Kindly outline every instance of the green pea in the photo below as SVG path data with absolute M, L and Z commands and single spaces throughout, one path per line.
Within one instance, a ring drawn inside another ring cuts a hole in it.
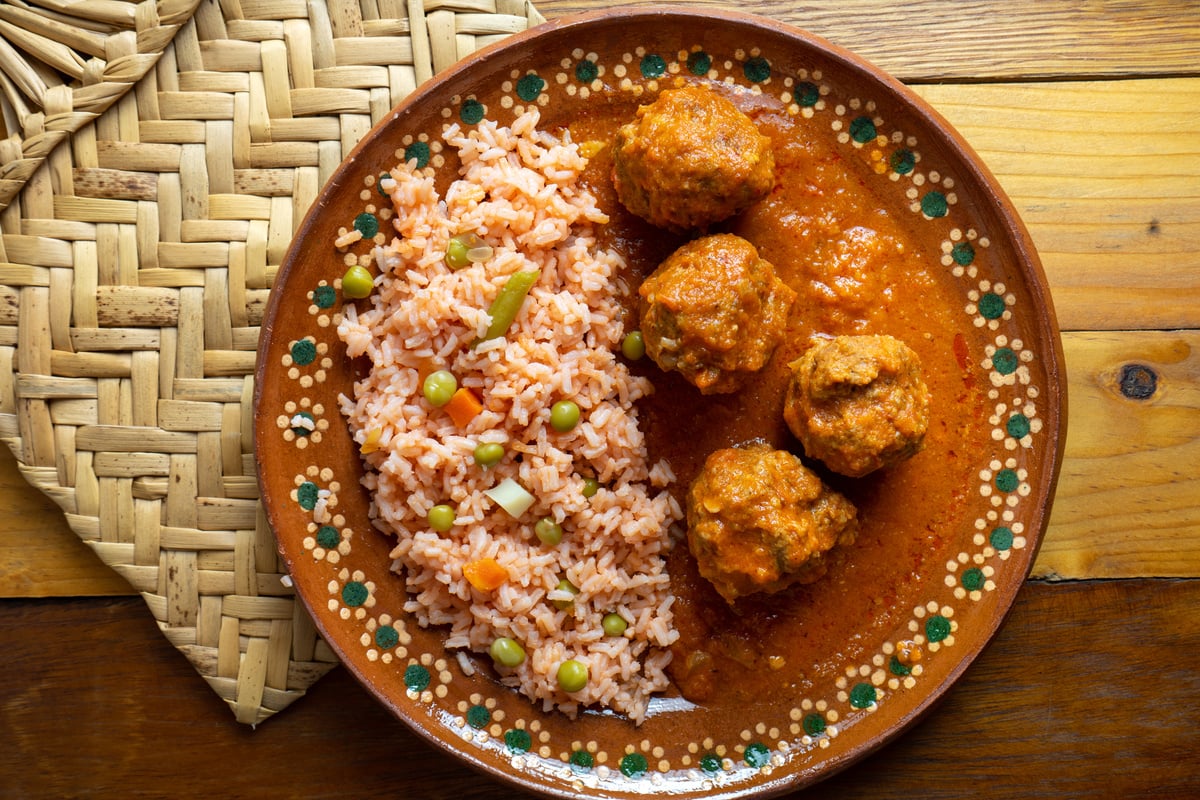
M 645 346 L 643 334 L 640 330 L 636 330 L 627 334 L 623 339 L 621 345 L 621 349 L 624 356 L 630 360 L 637 360 L 642 358 L 645 354 Z
M 476 446 L 473 456 L 476 465 L 486 469 L 496 465 L 504 458 L 505 452 L 505 448 L 500 443 L 482 443 Z
M 446 370 L 438 370 L 428 375 L 423 382 L 423 393 L 427 401 L 435 407 L 441 407 L 449 403 L 452 397 L 458 388 L 457 380 L 452 373 Z
M 623 636 L 628 626 L 627 621 L 616 612 L 606 614 L 602 620 L 602 627 L 605 635 L 613 637 Z
M 456 236 L 448 240 L 445 257 L 445 264 L 453 270 L 462 269 L 471 263 L 467 256 L 469 247 L 462 237 Z
M 438 532 L 447 532 L 454 526 L 456 519 L 455 509 L 452 506 L 444 504 L 432 506 L 427 515 L 427 520 L 430 528 Z
M 551 408 L 550 419 L 551 426 L 557 431 L 563 433 L 571 431 L 579 423 L 581 414 L 579 406 L 572 400 L 562 400 L 555 403 Z
M 568 592 L 573 595 L 579 594 L 579 589 L 567 579 L 563 577 L 555 587 L 557 591 L 563 591 Z M 567 610 L 573 606 L 573 600 L 555 600 L 551 602 L 558 610 Z
M 585 478 L 583 483 L 582 494 L 585 498 L 590 498 L 597 494 L 600 487 L 599 481 L 594 478 Z
M 580 691 L 587 685 L 589 676 L 587 665 L 575 659 L 570 659 L 562 663 L 557 672 L 558 685 L 564 692 L 571 693 Z
M 360 299 L 368 297 L 374 289 L 374 282 L 371 274 L 364 266 L 354 265 L 347 270 L 342 279 L 342 292 L 344 297 L 354 299 Z
M 522 664 L 526 657 L 525 649 L 511 637 L 498 637 L 489 648 L 489 653 L 495 662 L 506 667 L 513 668 Z
M 544 544 L 551 546 L 557 545 L 561 542 L 563 534 L 563 527 L 552 518 L 547 517 L 539 520 L 535 525 L 535 533 L 538 539 Z

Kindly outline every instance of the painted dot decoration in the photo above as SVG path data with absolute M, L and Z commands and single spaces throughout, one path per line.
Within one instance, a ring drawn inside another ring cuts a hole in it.
M 768 80 L 771 75 L 771 67 L 769 62 L 764 58 L 760 56 L 756 56 L 747 60 L 743 67 L 743 72 L 747 80 L 756 83 L 762 83 Z
M 316 543 L 321 547 L 327 549 L 332 549 L 338 546 L 341 541 L 341 536 L 338 530 L 334 527 L 330 525 L 323 525 L 318 529 L 316 537 Z
M 666 63 L 662 57 L 656 54 L 647 54 L 639 61 L 639 70 L 642 76 L 648 79 L 653 79 L 662 77 L 666 71 Z
M 532 739 L 528 731 L 521 729 L 510 729 L 504 733 L 504 741 L 509 750 L 516 753 L 524 753 L 529 751 L 532 746 Z
M 404 158 L 405 162 L 415 162 L 417 169 L 424 169 L 429 165 L 431 157 L 431 150 L 429 144 L 424 141 L 415 141 L 404 148 Z
M 360 581 L 349 581 L 344 586 L 342 590 L 342 600 L 345 605 L 352 608 L 356 608 L 365 604 L 369 596 L 369 592 L 365 584 Z
M 316 343 L 311 338 L 305 338 L 294 343 L 291 347 L 291 351 L 292 362 L 299 366 L 306 366 L 312 363 L 316 359 L 317 353 Z
M 1001 347 L 996 350 L 991 359 L 994 369 L 1001 375 L 1009 375 L 1016 371 L 1019 361 L 1018 357 L 1012 349 L 1007 347 Z
M 938 191 L 930 191 L 923 196 L 920 203 L 921 210 L 924 215 L 931 218 L 940 218 L 946 216 L 948 212 L 948 201 L 946 195 Z
M 337 293 L 335 289 L 329 285 L 322 285 L 315 288 L 312 295 L 314 304 L 320 309 L 326 309 L 330 308 L 336 303 Z
M 475 125 L 482 121 L 485 115 L 485 108 L 478 100 L 472 99 L 467 99 L 462 104 L 460 109 L 459 116 L 462 122 L 467 125 Z
M 686 62 L 687 69 L 692 75 L 701 76 L 706 75 L 712 67 L 712 59 L 705 51 L 696 51 L 689 55 Z
M 409 690 L 418 692 L 423 691 L 428 687 L 432 679 L 432 675 L 427 668 L 419 664 L 411 664 L 405 669 L 404 676 L 404 684 Z
M 857 143 L 862 144 L 874 140 L 877 134 L 876 128 L 873 121 L 869 117 L 861 116 L 852 120 L 849 127 L 849 132 L 852 139 Z M 936 215 L 929 214 L 931 217 Z
M 1016 338 L 1004 338 L 1004 324 L 1024 311 L 1001 283 L 991 283 L 987 235 L 960 219 L 970 211 L 957 205 L 953 176 L 938 174 L 916 136 L 889 128 L 888 114 L 868 98 L 838 101 L 836 82 L 827 82 L 820 72 L 800 69 L 751 49 L 716 56 L 696 46 L 667 55 L 637 49 L 610 60 L 578 48 L 549 72 L 512 72 L 502 78 L 505 95 L 492 110 L 474 97 L 454 97 L 442 111 L 444 123 L 480 124 L 492 111 L 519 113 L 525 105 L 553 103 L 546 86 L 557 83 L 575 97 L 601 91 L 599 79 L 639 98 L 695 77 L 723 81 L 783 103 L 789 113 L 828 121 L 847 153 L 872 163 L 875 174 L 902 188 L 908 208 L 926 217 L 916 223 L 942 226 L 942 247 L 936 255 L 952 276 L 970 281 L 964 307 L 974 326 L 996 332 L 995 346 L 971 363 L 955 348 L 964 369 L 983 369 L 1000 392 L 993 394 L 989 422 L 992 437 L 1022 458 L 1043 427 L 1034 387 L 1026 389 L 1025 370 L 1009 379 L 1031 355 Z M 846 723 L 918 684 L 928 664 L 900 660 L 893 642 L 883 642 L 881 650 L 837 680 L 838 691 L 796 700 L 782 724 L 758 722 L 742 730 L 740 741 L 718 742 L 697 738 L 686 757 L 665 753 L 662 743 L 631 739 L 623 751 L 604 750 L 604 745 L 558 742 L 531 717 L 514 719 L 495 709 L 494 699 L 461 701 L 453 716 L 464 740 L 508 749 L 515 770 L 539 758 L 555 761 L 581 786 L 622 778 L 660 780 L 664 773 L 681 770 L 708 775 L 716 786 L 743 767 L 766 773 L 794 753 L 833 747 Z M 961 554 L 942 577 L 960 602 L 977 602 L 982 591 L 994 588 L 997 569 L 1013 548 L 1025 547 L 1014 510 L 1028 491 L 1020 461 L 1004 454 L 980 473 L 980 493 L 994 509 L 977 519 L 974 540 L 978 550 Z M 342 617 L 368 620 L 361 644 L 396 669 L 409 659 L 402 676 L 414 702 L 434 703 L 457 673 L 440 655 L 411 653 L 412 639 L 402 623 L 393 624 L 389 615 L 372 618 L 365 607 L 376 607 L 375 585 L 344 569 L 329 586 L 331 609 L 340 599 Z M 314 467 L 306 480 L 296 479 L 295 504 L 308 514 L 306 548 L 316 549 L 314 563 L 323 563 L 323 549 L 331 562 L 348 552 L 350 531 L 344 520 L 326 510 Z M 953 644 L 952 632 L 968 622 L 940 603 L 931 601 L 916 608 L 897 638 L 927 640 L 926 658 L 936 658 L 940 643 Z M 447 160 L 429 131 L 403 137 L 398 156 L 418 169 L 440 169 Z M 308 293 L 310 314 L 337 308 L 337 281 L 349 265 L 372 266 L 371 256 L 351 255 Z M 391 209 L 369 205 L 351 223 L 365 253 L 391 218 Z M 312 447 L 318 419 L 309 405 L 293 404 L 278 424 Z M 290 367 L 328 366 L 330 354 L 322 340 L 308 337 L 289 345 Z M 387 198 L 382 186 L 388 172 L 366 178 L 363 201 L 376 192 Z M 337 313 L 329 312 L 320 324 L 336 327 Z M 304 380 L 324 380 L 309 370 Z
M 375 644 L 379 647 L 386 650 L 396 647 L 399 642 L 399 633 L 395 627 L 390 625 L 381 625 L 376 630 L 374 636 Z
M 925 633 L 928 640 L 933 643 L 942 642 L 948 637 L 951 631 L 951 623 L 946 617 L 939 615 L 929 617 L 925 624 Z
M 1008 550 L 1013 546 L 1014 538 L 1014 533 L 1010 528 L 1001 526 L 993 529 L 989 537 L 989 542 L 993 548 L 999 551 L 1004 551 Z
M 995 475 L 995 482 L 996 488 L 1003 492 L 1011 492 L 1016 490 L 1019 485 L 1019 478 L 1016 472 L 1011 469 L 1002 469 Z
M 643 776 L 649 768 L 649 764 L 645 756 L 639 753 L 629 753 L 622 758 L 619 765 L 620 772 L 629 778 L 638 778 Z

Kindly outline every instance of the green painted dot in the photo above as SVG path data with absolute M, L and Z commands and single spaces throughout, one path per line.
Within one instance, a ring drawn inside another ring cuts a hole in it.
M 949 619 L 940 615 L 935 615 L 926 620 L 925 629 L 926 636 L 931 643 L 941 642 L 947 638 L 951 631 L 951 625 Z
M 324 525 L 317 531 L 316 540 L 317 544 L 323 548 L 327 549 L 333 549 L 340 543 L 341 539 L 339 532 L 335 527 L 328 525 Z
M 647 54 L 641 60 L 639 64 L 639 69 L 643 77 L 650 79 L 655 79 L 660 77 L 665 74 L 666 66 L 664 59 L 660 56 L 656 54 Z
M 942 193 L 937 191 L 931 191 L 924 196 L 921 200 L 921 207 L 922 211 L 927 217 L 934 218 L 944 217 L 948 212 L 948 204 L 946 196 Z
M 395 647 L 399 642 L 399 633 L 396 628 L 390 625 L 381 625 L 376 630 L 374 636 L 374 640 L 377 646 L 385 650 Z
M 364 238 L 369 239 L 374 237 L 379 231 L 379 223 L 377 218 L 372 214 L 364 212 L 358 215 L 355 219 L 353 226 Z
M 1009 527 L 996 527 L 990 534 L 989 541 L 992 547 L 999 551 L 1007 550 L 1011 548 L 1014 540 L 1014 533 Z
M 720 772 L 722 768 L 722 759 L 714 753 L 708 752 L 700 760 L 700 766 L 703 771 L 710 774 L 714 774 Z
M 516 752 L 528 752 L 532 745 L 532 740 L 529 732 L 522 729 L 511 729 L 505 732 L 504 738 L 505 743 L 510 750 Z
M 959 242 L 952 247 L 951 254 L 954 262 L 961 266 L 967 266 L 971 264 L 975 257 L 975 248 L 968 242 Z
M 1030 434 L 1031 426 L 1029 419 L 1025 415 L 1018 413 L 1014 413 L 1009 419 L 1006 424 L 1006 430 L 1008 434 L 1014 438 L 1020 439 Z
M 814 107 L 819 100 L 820 96 L 819 86 L 810 82 L 802 82 L 796 85 L 794 96 L 797 103 L 803 107 Z
M 585 84 L 589 84 L 596 80 L 599 71 L 595 62 L 585 59 L 577 64 L 574 72 L 576 80 Z
M 300 366 L 305 366 L 311 363 L 315 360 L 317 353 L 316 345 L 314 341 L 310 339 L 303 339 L 294 343 L 291 348 L 291 355 L 293 363 Z
M 899 149 L 891 154 L 889 158 L 889 165 L 892 170 L 899 174 L 904 175 L 911 173 L 915 168 L 916 159 L 914 153 L 908 149 Z
M 746 78 L 752 82 L 757 83 L 761 83 L 769 79 L 771 74 L 771 67 L 768 60 L 760 56 L 755 56 L 746 61 L 743 67 L 743 72 Z
M 860 116 L 851 121 L 849 131 L 851 138 L 856 142 L 864 144 L 873 140 L 877 134 L 876 128 L 873 121 L 868 117 L 864 116 Z
M 997 319 L 1003 315 L 1005 308 L 1005 302 L 1003 298 L 994 293 L 987 293 L 981 297 L 978 303 L 978 309 L 980 314 L 986 319 L 992 320 Z
M 319 496 L 318 486 L 310 481 L 306 481 L 297 487 L 297 501 L 302 508 L 309 511 L 314 509 Z
M 519 79 L 516 86 L 516 94 L 525 102 L 535 102 L 545 87 L 545 81 L 535 73 L 528 73 Z
M 431 681 L 431 674 L 427 668 L 419 664 L 411 664 L 406 669 L 404 675 L 404 682 L 407 688 L 414 691 L 423 691 L 428 687 Z
M 802 727 L 806 734 L 813 737 L 817 737 L 823 734 L 826 729 L 826 721 L 823 715 L 816 713 L 810 713 L 803 718 L 802 723 Z
M 1016 472 L 1011 469 L 1003 469 L 998 472 L 995 477 L 995 484 L 998 489 L 1003 492 L 1011 492 L 1017 489 L 1019 484 L 1019 479 Z
M 314 430 L 316 426 L 309 426 L 298 424 L 293 424 L 291 428 L 292 432 L 298 436 L 303 437 L 309 436 Z M 310 414 L 306 412 L 299 412 L 292 417 L 294 423 L 298 418 L 307 421 L 310 423 L 314 422 L 314 417 Z
M 575 750 L 570 757 L 570 762 L 572 766 L 578 770 L 589 770 L 593 768 L 594 764 L 594 756 L 585 750 Z
M 850 703 L 852 707 L 861 709 L 869 707 L 876 702 L 876 690 L 870 683 L 862 682 L 857 684 L 851 689 L 850 696 Z
M 369 593 L 365 584 L 359 581 L 348 581 L 344 587 L 341 594 L 343 602 L 350 607 L 360 607 L 366 602 Z
M 890 660 L 889 665 L 889 670 L 893 675 L 900 676 L 907 676 L 911 674 L 911 667 L 901 662 L 897 656 L 893 655 Z
M 322 285 L 313 290 L 313 299 L 314 303 L 318 308 L 325 309 L 332 307 L 336 301 L 337 294 L 335 289 L 329 285 Z
M 1013 373 L 1016 369 L 1018 365 L 1018 358 L 1014 351 L 1007 347 L 1002 347 L 997 349 L 992 358 L 993 367 L 1002 375 L 1007 375 Z
M 649 765 L 647 759 L 641 753 L 631 753 L 624 756 L 619 763 L 619 769 L 626 777 L 633 778 L 638 778 L 643 776 L 648 771 Z
M 752 767 L 759 768 L 767 765 L 770 760 L 770 751 L 763 743 L 755 742 L 747 746 L 744 752 L 744 759 L 746 764 Z
M 977 568 L 972 568 L 965 571 L 961 577 L 961 581 L 963 588 L 969 591 L 977 591 L 983 588 L 985 582 L 985 578 L 981 569 Z
M 386 172 L 381 172 L 376 183 L 377 190 L 379 194 L 386 197 L 387 193 L 383 187 L 383 180 L 391 177 L 390 173 Z
M 422 169 L 429 165 L 431 154 L 431 150 L 429 144 L 423 141 L 416 141 L 406 147 L 404 151 L 404 158 L 406 163 L 415 160 L 417 168 Z
M 464 124 L 470 125 L 474 125 L 478 123 L 484 118 L 485 110 L 483 105 L 477 99 L 466 99 L 462 104 L 459 114 L 460 118 Z
M 693 75 L 702 76 L 707 74 L 710 70 L 712 61 L 710 56 L 703 51 L 697 51 L 690 54 L 687 60 L 687 68 Z
M 468 725 L 475 729 L 482 729 L 490 723 L 491 719 L 491 712 L 483 705 L 476 704 L 470 707 L 467 712 L 466 719 Z

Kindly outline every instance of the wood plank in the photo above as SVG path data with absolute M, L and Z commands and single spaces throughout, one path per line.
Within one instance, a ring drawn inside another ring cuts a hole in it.
M 1067 457 L 1063 464 L 1049 529 L 1034 566 L 1033 575 L 1055 578 L 1115 578 L 1139 576 L 1200 576 L 1200 331 L 1100 332 L 1067 334 L 1065 344 L 1069 390 Z M 1154 392 L 1138 400 L 1149 388 L 1149 373 L 1154 375 Z
M 132 593 L 128 583 L 105 565 L 71 530 L 58 506 L 24 479 L 17 468 L 15 459 L 7 447 L 0 447 L 0 509 L 5 509 L 5 524 L 0 527 L 0 597 L 41 597 L 71 595 L 115 595 Z
M 1062 329 L 1069 330 L 1200 328 L 1200 120 L 1194 112 L 1200 105 L 1200 78 L 1087 83 L 956 85 L 913 87 L 963 134 L 1009 195 L 1029 229 L 1043 262 Z
M 906 82 L 934 82 L 958 79 L 1018 80 L 1036 78 L 1195 74 L 1200 64 L 1200 5 L 1172 0 L 1128 0 L 1118 3 L 1082 3 L 1071 0 L 972 0 L 950 3 L 940 0 L 920 0 L 899 4 L 886 0 L 859 0 L 851 6 L 831 0 L 799 4 L 786 0 L 761 0 L 732 4 L 725 0 L 693 0 L 692 5 L 742 9 L 804 28 L 854 52 Z M 592 0 L 538 0 L 537 7 L 547 18 L 606 7 Z M 655 0 L 630 0 L 621 6 L 653 5 Z
M 75 796 L 83 774 L 94 798 L 182 796 L 209 797 L 258 797 L 266 786 L 275 797 L 377 796 L 464 800 L 532 796 L 509 790 L 429 745 L 389 715 L 342 669 L 334 670 L 291 707 L 253 730 L 234 721 L 232 713 L 160 634 L 138 598 L 6 602 L 0 603 L 0 649 L 9 668 L 0 718 L 0 785 L 17 798 Z M 1200 701 L 1200 676 L 1192 656 L 1200 646 L 1200 580 L 1027 584 L 1001 634 L 932 713 L 888 747 L 796 798 L 961 798 L 979 795 L 1019 798 L 1200 796 L 1200 776 L 1193 759 L 1200 750 L 1200 728 L 1194 724 L 1194 709 Z M 1136 608 L 1136 624 L 1114 625 L 1113 620 L 1126 618 Z

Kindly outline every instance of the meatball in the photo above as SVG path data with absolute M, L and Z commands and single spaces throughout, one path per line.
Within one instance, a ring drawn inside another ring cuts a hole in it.
M 708 579 L 727 602 L 755 592 L 775 593 L 797 583 L 811 583 L 823 576 L 828 567 L 827 555 L 833 547 L 852 543 L 858 532 L 857 510 L 846 498 L 829 488 L 795 456 L 760 443 L 749 446 L 719 450 L 711 454 L 689 489 L 687 500 L 688 543 L 701 575 Z
M 774 184 L 774 159 L 769 138 L 760 134 L 752 121 L 729 100 L 707 87 L 691 86 L 662 92 L 653 103 L 639 107 L 636 119 L 621 128 L 615 138 L 613 154 L 613 181 L 619 201 L 630 211 L 654 225 L 677 232 L 708 226 L 738 213 L 770 192 Z
M 793 373 L 785 397 L 784 417 L 793 434 L 799 439 L 808 455 L 825 463 L 832 471 L 857 478 L 918 453 L 922 449 L 930 415 L 930 394 L 923 380 L 919 358 L 906 344 L 890 336 L 842 336 L 816 344 L 792 365 Z
M 640 286 L 640 323 L 647 353 L 663 370 L 675 370 L 705 394 L 734 392 L 745 377 L 764 367 L 785 333 L 788 314 L 797 294 L 776 276 L 773 265 L 761 258 L 753 244 L 733 234 L 717 234 L 686 243 L 666 259 Z

